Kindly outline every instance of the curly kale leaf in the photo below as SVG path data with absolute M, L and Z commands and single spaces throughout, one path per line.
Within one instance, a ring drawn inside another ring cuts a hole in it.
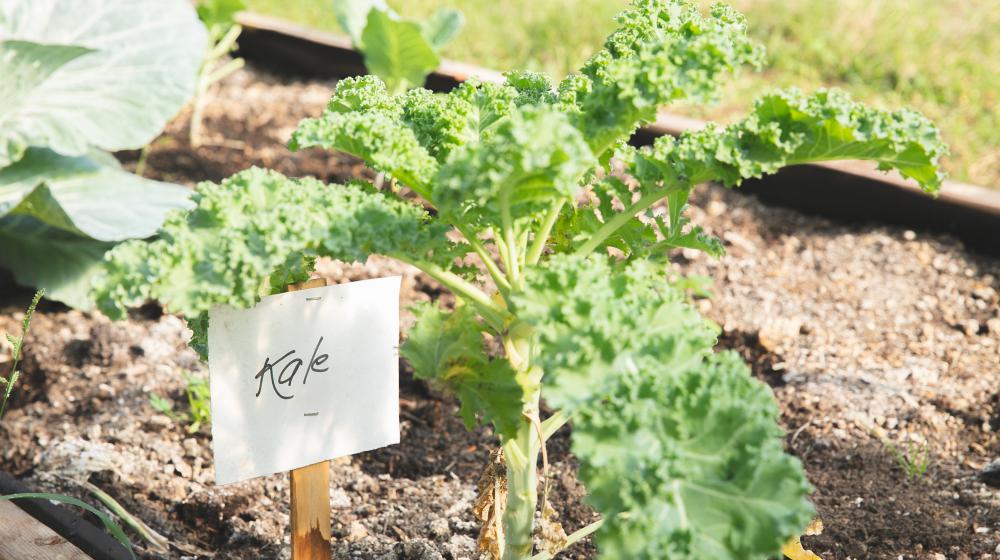
M 806 497 L 811 491 L 798 460 L 783 453 L 777 408 L 767 386 L 752 378 L 738 355 L 728 352 L 712 355 L 690 368 L 674 370 L 652 362 L 638 363 L 630 375 L 624 375 L 596 402 L 574 414 L 573 451 L 581 462 L 580 473 L 590 493 L 589 501 L 607 520 L 595 537 L 603 559 L 696 559 L 745 560 L 775 557 L 788 537 L 799 534 L 814 512 Z
M 639 124 L 653 120 L 658 107 L 680 100 L 703 101 L 712 100 L 717 96 L 722 76 L 745 64 L 760 65 L 764 51 L 747 37 L 745 17 L 728 7 L 716 4 L 707 15 L 701 13 L 695 4 L 686 0 L 637 0 L 618 17 L 619 27 L 605 42 L 605 48 L 594 55 L 582 69 L 582 76 L 571 76 L 560 88 L 560 101 L 576 114 L 577 124 L 595 152 L 603 152 L 631 134 Z
M 441 169 L 435 181 L 433 198 L 444 215 L 454 221 L 494 226 L 524 218 L 532 218 L 549 207 L 553 201 L 560 199 L 572 200 L 578 190 L 579 177 L 594 165 L 594 159 L 583 137 L 563 113 L 551 107 L 528 105 L 515 110 L 500 124 L 492 135 L 479 143 L 466 146 L 452 155 Z
M 531 269 L 524 292 L 512 295 L 515 315 L 533 326 L 544 348 L 533 358 L 545 371 L 544 388 L 546 400 L 554 407 L 572 409 L 591 402 L 630 363 L 640 358 L 653 358 L 672 369 L 682 369 L 699 360 L 714 346 L 717 328 L 700 317 L 688 303 L 683 293 L 673 288 L 662 278 L 666 273 L 662 265 L 641 261 L 625 267 L 600 257 L 583 258 L 570 255 L 554 255 L 543 268 Z
M 851 99 L 849 95 L 839 90 L 821 90 L 808 97 L 795 88 L 766 94 L 756 102 L 752 113 L 741 121 L 721 129 L 714 127 L 683 134 L 678 138 L 660 137 L 651 148 L 640 150 L 636 161 L 635 174 L 641 178 L 662 180 L 666 184 L 688 185 L 707 180 L 717 180 L 728 186 L 739 184 L 743 179 L 763 176 L 789 165 L 843 159 L 871 160 L 877 163 L 880 170 L 896 169 L 905 177 L 914 178 L 926 192 L 937 192 L 944 177 L 938 161 L 947 151 L 934 124 L 918 113 L 908 109 L 887 111 L 870 108 Z
M 320 117 L 303 120 L 293 134 L 289 147 L 293 150 L 315 146 L 335 149 L 355 155 L 365 160 L 374 169 L 388 174 L 398 179 L 427 199 L 429 183 L 437 169 L 437 162 L 418 141 L 413 132 L 388 116 L 378 112 L 337 112 L 328 110 Z
M 309 274 L 313 257 L 325 256 L 346 261 L 364 261 L 369 254 L 401 254 L 419 258 L 439 250 L 447 254 L 446 228 L 434 222 L 422 208 L 357 185 L 326 185 L 314 179 L 290 179 L 276 172 L 251 167 L 217 184 L 201 182 L 193 198 L 196 206 L 192 211 L 172 213 L 153 242 L 131 241 L 118 246 L 107 256 L 106 271 L 95 289 L 100 309 L 115 319 L 122 316 L 126 307 L 154 297 L 169 310 L 193 318 L 220 304 L 244 308 L 254 305 L 262 294 L 269 291 L 268 279 L 278 278 L 282 282 Z
M 753 379 L 736 355 L 712 353 L 716 330 L 699 317 L 680 291 L 663 279 L 663 271 L 644 261 L 625 266 L 601 257 L 585 258 L 559 255 L 550 259 L 548 268 L 530 272 L 525 292 L 514 297 L 516 315 L 534 326 L 540 350 L 535 358 L 544 371 L 543 386 L 547 401 L 573 415 L 573 453 L 581 462 L 580 474 L 590 493 L 589 501 L 606 519 L 596 538 L 603 559 L 707 558 L 762 559 L 776 554 L 784 541 L 808 523 L 813 509 L 806 499 L 810 489 L 799 462 L 782 452 L 776 406 L 766 386 Z
M 530 389 L 526 377 L 514 371 L 505 360 L 490 359 L 485 355 L 483 328 L 472 309 L 463 306 L 450 313 L 435 304 L 423 303 L 411 308 L 417 318 L 416 324 L 409 332 L 406 341 L 400 349 L 400 354 L 410 362 L 416 378 L 436 381 L 446 386 L 456 394 L 461 404 L 460 412 L 468 429 L 472 429 L 478 420 L 492 422 L 498 434 L 506 439 L 514 437 L 518 427 L 525 396 Z
M 516 85 L 503 85 L 469 80 L 447 94 L 436 94 L 420 87 L 395 96 L 389 94 L 381 79 L 371 76 L 344 79 L 339 83 L 322 117 L 303 120 L 293 134 L 289 147 L 294 150 L 314 146 L 337 149 L 360 157 L 375 170 L 390 174 L 409 186 L 430 202 L 430 185 L 439 168 L 457 148 L 476 144 L 492 136 L 499 126 L 518 105 L 539 98 L 543 79 L 525 74 L 513 74 Z
M 515 105 L 518 91 L 508 86 L 471 80 L 461 84 L 448 94 L 436 94 L 424 89 L 411 90 L 401 97 L 402 122 L 412 129 L 421 143 L 440 163 L 444 163 L 451 152 L 464 145 L 476 143 L 489 136 L 497 123 L 508 115 Z

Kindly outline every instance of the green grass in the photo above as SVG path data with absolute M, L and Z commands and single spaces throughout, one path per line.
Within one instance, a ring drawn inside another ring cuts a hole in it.
M 956 179 L 1000 189 L 1000 31 L 1000 2 L 987 0 L 729 0 L 750 20 L 751 34 L 768 47 L 769 63 L 763 74 L 743 74 L 727 88 L 720 105 L 707 109 L 680 106 L 671 108 L 674 112 L 725 121 L 742 114 L 761 91 L 777 86 L 797 85 L 807 90 L 823 86 L 837 86 L 870 103 L 884 107 L 913 106 L 937 122 L 953 152 L 945 166 Z M 406 17 L 424 18 L 442 5 L 458 7 L 466 14 L 467 26 L 445 50 L 444 56 L 497 69 L 524 68 L 544 71 L 558 78 L 578 67 L 614 27 L 613 17 L 625 5 L 625 1 L 591 0 L 398 0 L 389 2 Z M 246 0 L 250 9 L 330 30 L 339 31 L 329 0 Z

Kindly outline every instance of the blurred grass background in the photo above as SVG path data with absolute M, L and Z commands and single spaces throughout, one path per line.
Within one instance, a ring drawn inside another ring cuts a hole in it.
M 768 64 L 761 74 L 746 72 L 729 84 L 719 105 L 707 108 L 682 106 L 670 107 L 673 112 L 725 122 L 738 118 L 760 92 L 769 88 L 796 85 L 808 91 L 823 86 L 839 86 L 858 98 L 884 108 L 912 105 L 939 124 L 952 152 L 945 165 L 955 179 L 1000 189 L 1000 0 L 728 0 L 749 17 L 750 33 L 768 48 Z M 502 70 L 517 68 L 545 71 L 557 79 L 576 69 L 601 43 L 614 26 L 613 16 L 627 4 L 624 0 L 388 0 L 403 16 L 423 19 L 441 6 L 459 7 L 466 16 L 466 26 L 444 52 L 445 57 Z M 340 31 L 332 10 L 332 0 L 245 0 L 251 10 L 332 31 Z

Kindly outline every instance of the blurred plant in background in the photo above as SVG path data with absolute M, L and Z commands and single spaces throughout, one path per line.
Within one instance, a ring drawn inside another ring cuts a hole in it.
M 235 14 L 246 8 L 242 0 L 200 0 L 197 7 L 198 16 L 205 25 L 208 32 L 209 42 L 198 76 L 190 122 L 189 139 L 191 146 L 198 147 L 201 143 L 201 128 L 203 111 L 207 100 L 206 94 L 211 86 L 244 66 L 245 62 L 242 58 L 232 58 L 224 63 L 223 60 L 237 49 L 237 40 L 243 29 L 235 20 Z
M 410 88 L 422 86 L 428 74 L 440 64 L 439 51 L 454 38 L 464 23 L 464 17 L 457 9 L 441 8 L 432 13 L 426 21 L 404 20 L 382 0 L 340 0 L 334 4 L 337 20 L 341 28 L 350 36 L 355 48 L 361 52 L 369 72 L 381 78 L 391 92 L 400 93 Z

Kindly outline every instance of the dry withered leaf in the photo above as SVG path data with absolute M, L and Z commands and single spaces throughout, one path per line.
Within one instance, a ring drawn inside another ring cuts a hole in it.
M 567 534 L 561 524 L 557 521 L 558 513 L 546 502 L 543 506 L 535 531 L 536 543 L 539 549 L 554 557 L 558 553 L 568 546 Z
M 479 550 L 488 552 L 493 560 L 500 560 L 505 542 L 502 520 L 506 504 L 507 490 L 506 469 L 502 449 L 498 448 L 491 453 L 490 461 L 484 469 L 477 484 L 478 497 L 473 507 L 473 513 L 481 523 L 481 528 L 477 543 Z

